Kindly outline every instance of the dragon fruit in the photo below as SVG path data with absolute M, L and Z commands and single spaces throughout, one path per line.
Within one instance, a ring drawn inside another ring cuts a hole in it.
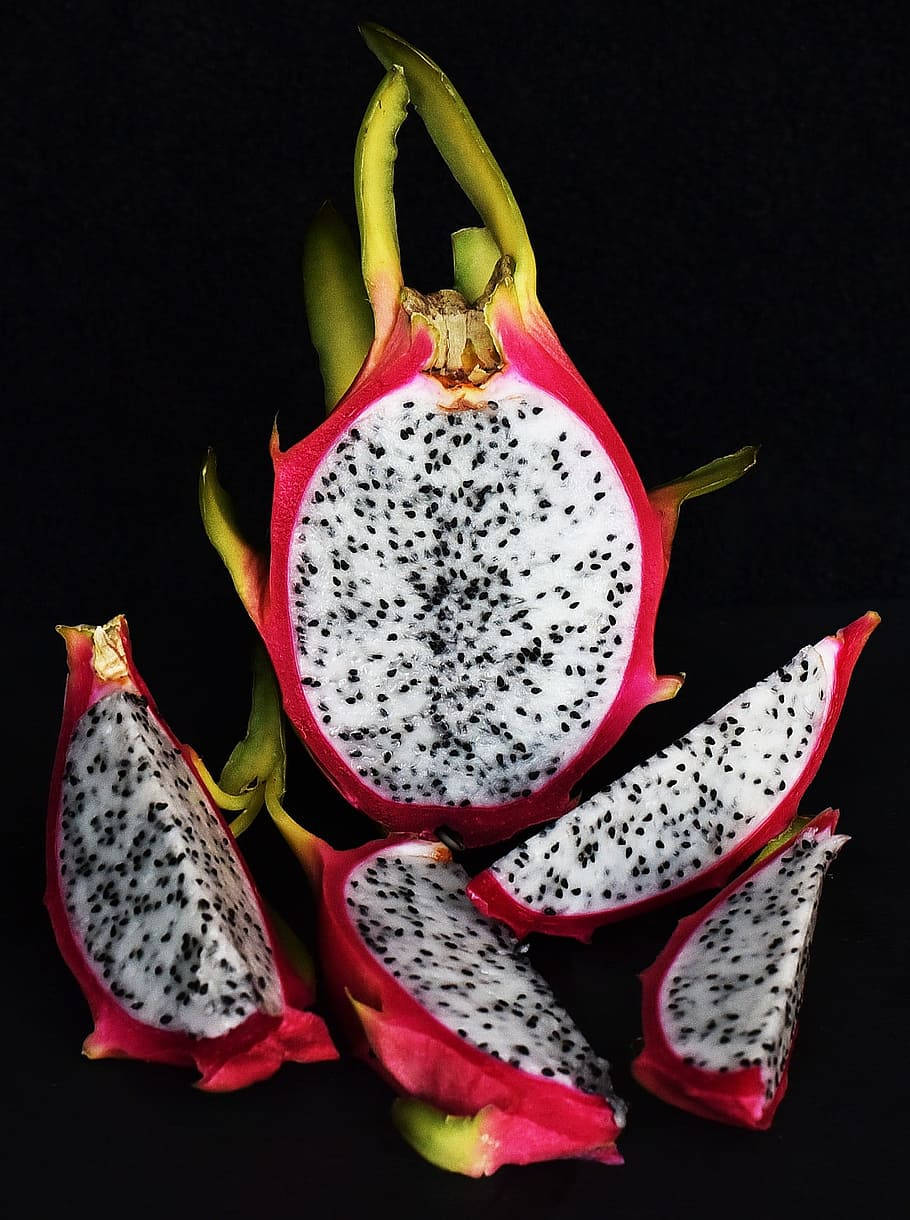
M 667 749 L 661 751 L 493 864 L 470 883 L 469 892 L 479 909 L 508 923 L 520 936 L 531 930 L 588 940 L 597 926 L 630 916 L 671 899 L 722 884 L 738 864 L 786 826 L 822 760 L 840 712 L 854 664 L 879 618 L 871 611 L 834 635 L 801 650 L 789 663 L 729 703 Z
M 848 839 L 834 834 L 838 814 L 828 809 L 755 863 L 700 910 L 680 922 L 665 950 L 642 976 L 645 1046 L 631 1067 L 638 1082 L 671 1103 L 704 1117 L 760 1129 L 768 1128 L 787 1087 L 789 1066 L 822 885 L 828 866 Z
M 321 954 L 329 997 L 348 1032 L 354 1052 L 371 1063 L 399 1094 L 392 1116 L 402 1134 L 422 1156 L 441 1167 L 475 1177 L 491 1174 L 502 1164 L 576 1157 L 618 1165 L 615 1139 L 624 1124 L 625 1106 L 613 1093 L 607 1063 L 594 1052 L 507 930 L 479 915 L 464 895 L 467 876 L 442 843 L 397 834 L 349 851 L 336 851 L 297 824 L 279 804 L 283 782 L 268 785 L 266 800 L 269 811 L 310 877 L 318 900 Z
M 756 460 L 753 447 L 723 458 L 648 496 L 615 428 L 564 352 L 537 299 L 534 253 L 512 192 L 458 95 L 434 63 L 388 32 L 369 25 L 364 36 L 389 69 L 367 112 L 357 145 L 355 176 L 363 280 L 336 214 L 323 211 L 308 238 L 305 264 L 311 331 L 320 357 L 331 414 L 313 433 L 284 452 L 273 434 L 275 484 L 268 563 L 243 542 L 211 458 L 201 476 L 201 503 L 206 526 L 271 654 L 289 718 L 314 758 L 347 801 L 392 831 L 429 832 L 445 826 L 470 845 L 491 842 L 567 810 L 578 779 L 611 747 L 643 705 L 675 695 L 682 679 L 655 675 L 653 629 L 680 504 L 739 478 Z M 423 296 L 403 285 L 392 191 L 396 136 L 410 99 L 486 227 L 454 234 L 455 288 Z M 372 312 L 372 343 L 364 351 L 364 283 Z
M 192 749 L 179 743 L 159 715 L 132 658 L 127 623 L 121 615 L 103 626 L 59 627 L 67 644 L 69 671 L 62 726 L 51 786 L 47 835 L 47 886 L 45 899 L 60 950 L 89 1003 L 95 1026 L 82 1048 L 89 1058 L 125 1057 L 198 1067 L 201 1089 L 226 1092 L 272 1075 L 285 1060 L 304 1061 L 337 1057 L 322 1019 L 304 1008 L 313 1000 L 313 982 L 292 971 L 287 953 L 278 945 L 253 883 L 216 804 L 247 815 L 263 797 L 258 784 L 235 798 L 217 787 Z M 230 759 L 230 769 L 252 783 L 254 777 L 242 763 L 267 749 L 257 744 L 255 718 L 251 717 L 250 734 Z

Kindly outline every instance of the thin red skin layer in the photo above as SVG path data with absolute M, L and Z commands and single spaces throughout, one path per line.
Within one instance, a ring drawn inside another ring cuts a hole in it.
M 509 307 L 498 309 L 494 324 L 506 365 L 568 405 L 595 432 L 617 468 L 637 519 L 642 552 L 643 587 L 632 649 L 623 682 L 615 700 L 586 745 L 560 772 L 530 797 L 494 806 L 460 807 L 403 803 L 390 800 L 362 781 L 325 736 L 306 699 L 299 676 L 288 592 L 289 551 L 299 507 L 318 465 L 339 438 L 378 398 L 415 377 L 431 360 L 434 345 L 425 328 L 413 327 L 403 312 L 379 360 L 371 360 L 340 404 L 321 426 L 286 452 L 271 448 L 275 472 L 269 588 L 254 617 L 271 656 L 289 719 L 314 759 L 346 801 L 392 831 L 431 834 L 442 824 L 458 832 L 468 847 L 501 841 L 527 826 L 559 816 L 571 807 L 573 786 L 617 741 L 637 713 L 646 705 L 670 693 L 656 675 L 653 654 L 654 624 L 667 570 L 672 524 L 668 530 L 666 513 L 651 505 L 631 458 L 608 417 L 565 354 L 548 324 L 537 319 L 532 337 Z
M 319 894 L 320 945 L 327 992 L 348 1036 L 352 1051 L 367 1062 L 400 1094 L 418 1098 L 452 1115 L 473 1116 L 485 1107 L 496 1107 L 484 1127 L 496 1136 L 495 1164 L 488 1162 L 483 1172 L 490 1173 L 497 1165 L 569 1157 L 597 1160 L 611 1165 L 623 1162 L 614 1143 L 620 1129 L 606 1100 L 516 1069 L 471 1046 L 430 1015 L 375 959 L 348 917 L 344 890 L 349 873 L 369 857 L 415 840 L 411 836 L 394 835 L 387 840 L 340 853 L 313 839 L 315 858 L 306 862 Z M 439 860 L 449 859 L 449 852 L 439 844 Z
M 828 716 L 798 781 L 747 837 L 709 868 L 682 884 L 621 907 L 577 915 L 547 916 L 523 904 L 505 890 L 489 868 L 473 878 L 466 890 L 480 912 L 506 923 L 520 938 L 534 932 L 571 938 L 587 943 L 599 927 L 636 916 L 650 909 L 701 891 L 723 885 L 739 864 L 784 830 L 795 815 L 804 792 L 815 775 L 827 749 L 841 710 L 854 666 L 869 636 L 878 624 L 878 616 L 870 612 L 837 632 L 834 638 L 838 645 L 837 664 Z
M 623 1165 L 623 1158 L 613 1145 L 581 1151 L 571 1148 L 567 1154 L 565 1140 L 548 1129 L 519 1116 L 505 1114 L 497 1109 L 485 1118 L 481 1148 L 473 1175 L 477 1177 L 489 1175 L 505 1164 L 525 1165 L 550 1160 L 567 1158 L 589 1160 L 609 1165 Z
M 680 921 L 669 942 L 654 963 L 640 975 L 642 986 L 642 1016 L 645 1047 L 631 1065 L 632 1073 L 642 1086 L 671 1104 L 708 1119 L 758 1130 L 768 1129 L 787 1088 L 790 1062 L 796 1035 L 796 1028 L 778 1086 L 772 1097 L 767 1100 L 760 1068 L 754 1066 L 723 1073 L 701 1069 L 685 1063 L 669 1044 L 660 1019 L 659 998 L 663 981 L 683 946 L 698 930 L 716 907 L 754 875 L 767 867 L 792 846 L 795 839 L 783 844 L 772 854 L 756 864 L 717 895 L 700 910 Z M 838 819 L 838 811 L 828 809 L 814 818 L 795 838 L 816 832 L 820 838 L 834 834 Z
M 122 682 L 99 682 L 92 669 L 92 640 L 81 634 L 67 638 L 70 669 L 65 698 L 63 720 L 52 776 L 46 834 L 46 889 L 44 898 L 60 952 L 81 987 L 92 1014 L 94 1029 L 83 1044 L 83 1052 L 90 1058 L 126 1058 L 196 1067 L 202 1075 L 196 1086 L 205 1091 L 218 1092 L 238 1089 L 272 1075 L 284 1061 L 304 1062 L 339 1057 L 322 1018 L 304 1009 L 314 1000 L 314 989 L 295 972 L 259 906 L 275 959 L 285 1001 L 284 1014 L 274 1017 L 256 1012 L 229 1033 L 215 1039 L 193 1039 L 144 1024 L 123 1008 L 98 979 L 73 933 L 65 908 L 58 869 L 57 836 L 62 804 L 62 778 L 70 739 L 81 716 L 104 696 L 125 686 Z M 188 749 L 176 739 L 164 721 L 133 662 L 126 622 L 120 632 L 131 678 L 127 687 L 144 697 L 161 728 L 181 754 L 209 799 Z M 238 858 L 258 900 L 258 892 L 239 853 Z M 212 810 L 227 831 L 219 810 L 209 801 Z

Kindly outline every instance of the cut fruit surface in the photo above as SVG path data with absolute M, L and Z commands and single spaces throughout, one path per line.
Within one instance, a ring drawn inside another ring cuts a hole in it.
M 633 636 L 641 599 L 642 549 L 636 518 L 618 471 L 592 430 L 559 401 L 512 374 L 497 378 L 496 397 L 471 410 L 446 409 L 426 377 L 382 399 L 345 431 L 316 469 L 299 509 L 289 553 L 289 591 L 297 649 L 298 680 L 322 731 L 350 768 L 384 800 L 426 806 L 499 805 L 530 797 L 575 758 L 618 698 L 629 658 L 623 642 Z
M 633 1064 L 633 1073 L 642 1085 L 669 1102 L 705 1117 L 756 1128 L 768 1128 L 786 1089 L 789 1065 L 824 875 L 847 838 L 834 833 L 838 814 L 828 809 L 734 881 L 701 910 L 681 922 L 664 952 L 642 976 L 645 1047 Z
M 870 612 L 843 630 L 801 650 L 788 664 L 734 699 L 676 743 L 658 753 L 499 860 L 470 883 L 469 893 L 480 909 L 508 923 L 520 936 L 531 930 L 588 939 L 595 928 L 682 895 L 722 883 L 740 862 L 786 826 L 822 760 L 837 720 L 856 659 L 879 618 Z

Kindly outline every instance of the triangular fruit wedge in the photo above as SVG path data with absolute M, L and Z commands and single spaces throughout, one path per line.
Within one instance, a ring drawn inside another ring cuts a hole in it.
M 468 877 L 441 843 L 398 835 L 348 851 L 336 851 L 298 826 L 270 795 L 269 810 L 309 874 L 318 900 L 321 956 L 327 991 L 348 1031 L 355 1052 L 372 1064 L 400 1095 L 393 1112 L 397 1127 L 422 1156 L 443 1168 L 473 1176 L 490 1174 L 503 1164 L 577 1157 L 613 1164 L 622 1162 L 614 1143 L 624 1123 L 625 1107 L 612 1090 L 608 1064 L 594 1051 L 507 930 L 477 913 L 463 892 Z
M 202 1076 L 198 1087 L 216 1092 L 235 1089 L 272 1075 L 284 1060 L 303 1061 L 338 1057 L 322 1019 L 305 1009 L 314 996 L 312 984 L 290 967 L 218 805 L 241 814 L 262 797 L 254 788 L 235 798 L 217 788 L 193 750 L 180 743 L 162 719 L 133 661 L 126 621 L 121 615 L 102 626 L 63 627 L 69 666 L 63 721 L 51 787 L 47 831 L 47 905 L 60 950 L 89 1003 L 95 1026 L 82 1047 L 89 1058 L 120 1057 L 196 1066 Z M 234 755 L 256 750 L 251 734 Z
M 823 880 L 829 866 L 848 838 L 834 833 L 838 814 L 829 809 L 757 862 L 696 913 L 681 921 L 664 951 L 642 977 L 645 1046 L 631 1067 L 640 1084 L 673 1104 L 704 1117 L 758 1129 L 768 1128 L 787 1087 L 789 1066 Z
M 723 883 L 738 864 L 787 826 L 824 756 L 839 715 L 854 665 L 879 617 L 871 611 L 837 633 L 801 650 L 789 663 L 731 701 L 675 743 L 651 757 L 555 823 L 505 855 L 472 881 L 468 891 L 479 909 L 504 921 L 521 936 L 530 930 L 587 940 L 598 926 L 629 917 L 664 902 Z

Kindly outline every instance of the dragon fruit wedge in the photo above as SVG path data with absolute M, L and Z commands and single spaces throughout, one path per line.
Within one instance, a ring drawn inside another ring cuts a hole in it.
M 513 194 L 460 98 L 437 67 L 400 39 L 371 25 L 364 35 L 388 69 L 361 126 L 355 162 L 355 190 L 361 238 L 360 267 L 337 215 L 324 209 L 306 241 L 307 305 L 332 413 L 313 433 L 284 452 L 272 436 L 275 483 L 268 562 L 243 543 L 211 458 L 200 481 L 203 520 L 271 654 L 288 716 L 314 758 L 347 801 L 392 831 L 429 832 L 446 825 L 470 845 L 491 842 L 567 810 L 573 785 L 614 743 L 643 705 L 675 695 L 681 679 L 655 675 L 653 629 L 680 505 L 684 500 L 737 480 L 756 460 L 753 447 L 718 460 L 649 496 L 615 428 L 564 352 L 536 297 L 534 254 Z M 411 100 L 449 166 L 486 225 L 454 234 L 455 288 L 423 295 L 403 286 L 392 183 L 397 133 Z M 366 349 L 364 295 L 372 308 Z
M 825 753 L 841 709 L 854 664 L 880 617 L 871 611 L 837 633 L 801 650 L 790 662 L 730 702 L 674 744 L 661 751 L 493 864 L 470 883 L 469 893 L 479 909 L 508 923 L 520 936 L 531 930 L 587 940 L 598 926 L 627 917 L 664 902 L 723 883 L 738 864 L 787 826 Z
M 397 834 L 349 851 L 336 851 L 298 825 L 281 807 L 278 787 L 267 789 L 267 808 L 307 872 L 318 899 L 321 955 L 328 994 L 348 1032 L 354 1052 L 371 1063 L 399 1094 L 392 1116 L 402 1134 L 422 1156 L 443 1168 L 476 1177 L 490 1174 L 503 1164 L 576 1157 L 612 1164 L 622 1163 L 614 1142 L 624 1123 L 625 1106 L 612 1092 L 608 1064 L 593 1051 L 506 929 L 480 916 L 463 893 L 467 877 L 442 843 Z
M 680 922 L 665 950 L 642 976 L 645 1047 L 631 1066 L 636 1079 L 646 1088 L 675 1105 L 707 1118 L 759 1129 L 767 1129 L 787 1087 L 788 1070 L 822 885 L 828 866 L 848 839 L 834 834 L 838 813 L 828 809 L 758 861 L 700 910 Z
M 297 975 L 276 941 L 255 888 L 216 804 L 242 813 L 263 797 L 256 787 L 235 799 L 217 788 L 193 751 L 178 742 L 161 718 L 133 662 L 126 620 L 119 616 L 103 626 L 62 627 L 70 665 L 64 712 L 49 801 L 46 902 L 59 948 L 89 1003 L 95 1026 L 82 1048 L 89 1058 L 120 1057 L 195 1066 L 201 1074 L 199 1088 L 212 1091 L 233 1090 L 272 1075 L 283 1062 L 334 1058 L 337 1054 L 321 1019 L 304 1008 L 313 998 L 312 982 Z M 236 768 L 244 753 L 256 755 L 253 717 L 249 735 L 232 757 Z

